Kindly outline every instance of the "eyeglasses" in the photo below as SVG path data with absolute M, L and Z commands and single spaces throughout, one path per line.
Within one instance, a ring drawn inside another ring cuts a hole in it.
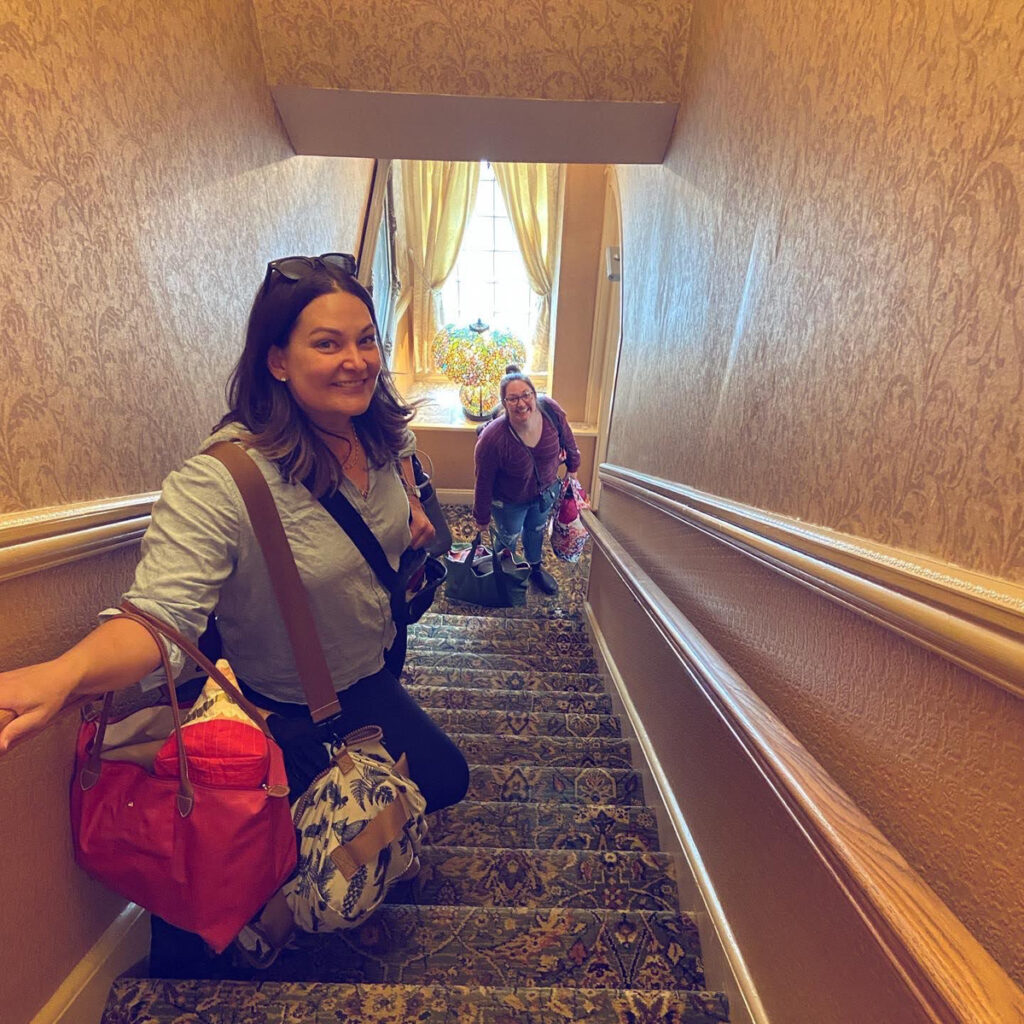
M 299 281 L 315 271 L 333 267 L 351 276 L 357 275 L 357 260 L 352 254 L 331 252 L 315 256 L 292 256 L 270 261 L 267 265 L 267 269 L 263 287 L 268 287 L 275 271 L 287 280 L 293 282 Z
M 506 403 L 511 405 L 528 404 L 529 402 L 534 396 L 534 392 L 525 392 L 520 394 L 512 395 L 507 394 L 505 399 Z

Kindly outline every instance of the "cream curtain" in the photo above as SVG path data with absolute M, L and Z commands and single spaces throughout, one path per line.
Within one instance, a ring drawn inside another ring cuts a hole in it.
M 526 268 L 531 289 L 540 297 L 540 310 L 531 347 L 530 369 L 536 372 L 549 371 L 551 305 L 557 249 L 562 171 L 562 165 L 513 163 L 493 163 L 492 167 L 504 198 Z
M 431 345 L 438 326 L 439 291 L 454 267 L 469 215 L 474 207 L 479 179 L 479 164 L 475 162 L 428 161 L 403 160 L 401 164 L 406 241 L 409 255 L 414 367 L 416 373 L 430 373 L 433 368 Z

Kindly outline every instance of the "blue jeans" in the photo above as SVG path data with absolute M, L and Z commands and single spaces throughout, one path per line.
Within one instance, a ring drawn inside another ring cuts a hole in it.
M 491 530 L 492 548 L 497 552 L 507 547 L 514 554 L 521 533 L 524 555 L 530 565 L 539 565 L 543 556 L 543 542 L 551 512 L 561 492 L 563 482 L 559 477 L 535 498 L 525 503 L 516 503 L 499 499 L 492 500 L 492 526 Z

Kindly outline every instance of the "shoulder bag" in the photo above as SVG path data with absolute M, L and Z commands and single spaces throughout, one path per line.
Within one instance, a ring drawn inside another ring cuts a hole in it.
M 448 599 L 496 608 L 522 606 L 526 604 L 529 566 L 524 563 L 516 566 L 507 550 L 495 556 L 482 545 L 481 535 L 478 531 L 467 553 L 464 548 L 456 548 L 446 556 L 447 570 L 446 595 Z
M 307 931 L 328 931 L 356 927 L 376 909 L 394 883 L 419 871 L 419 851 L 426 834 L 425 799 L 409 777 L 404 755 L 395 762 L 382 745 L 380 728 L 367 727 L 338 738 L 329 767 L 319 774 L 292 808 L 292 818 L 299 835 L 298 866 L 282 891 L 297 926 Z M 330 726 L 330 721 L 341 709 L 316 632 L 312 612 L 272 496 L 260 469 L 239 446 L 228 441 L 207 451 L 226 465 L 238 486 L 268 566 L 283 619 L 286 624 L 314 723 Z
M 98 719 L 84 721 L 78 734 L 70 799 L 72 832 L 76 862 L 89 874 L 119 894 L 178 927 L 198 934 L 219 954 L 294 871 L 297 851 L 283 758 L 259 711 L 245 699 L 224 673 L 174 629 L 126 602 L 122 614 L 146 628 L 160 648 L 169 704 L 144 709 L 116 721 L 111 718 L 113 693 L 106 694 Z M 198 725 L 183 724 L 163 638 L 168 638 L 205 669 L 214 688 L 222 689 L 241 713 L 204 738 Z

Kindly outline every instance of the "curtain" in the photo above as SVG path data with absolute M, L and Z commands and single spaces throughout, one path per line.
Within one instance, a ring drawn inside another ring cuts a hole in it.
M 433 371 L 432 342 L 438 326 L 439 291 L 454 267 L 469 215 L 474 208 L 479 178 L 479 164 L 475 162 L 425 161 L 403 160 L 401 164 L 406 239 L 409 257 L 414 369 L 417 374 Z
M 540 309 L 531 348 L 530 370 L 545 372 L 549 371 L 551 306 L 558 238 L 561 165 L 513 163 L 492 163 L 494 173 L 503 194 L 532 290 L 540 297 Z

